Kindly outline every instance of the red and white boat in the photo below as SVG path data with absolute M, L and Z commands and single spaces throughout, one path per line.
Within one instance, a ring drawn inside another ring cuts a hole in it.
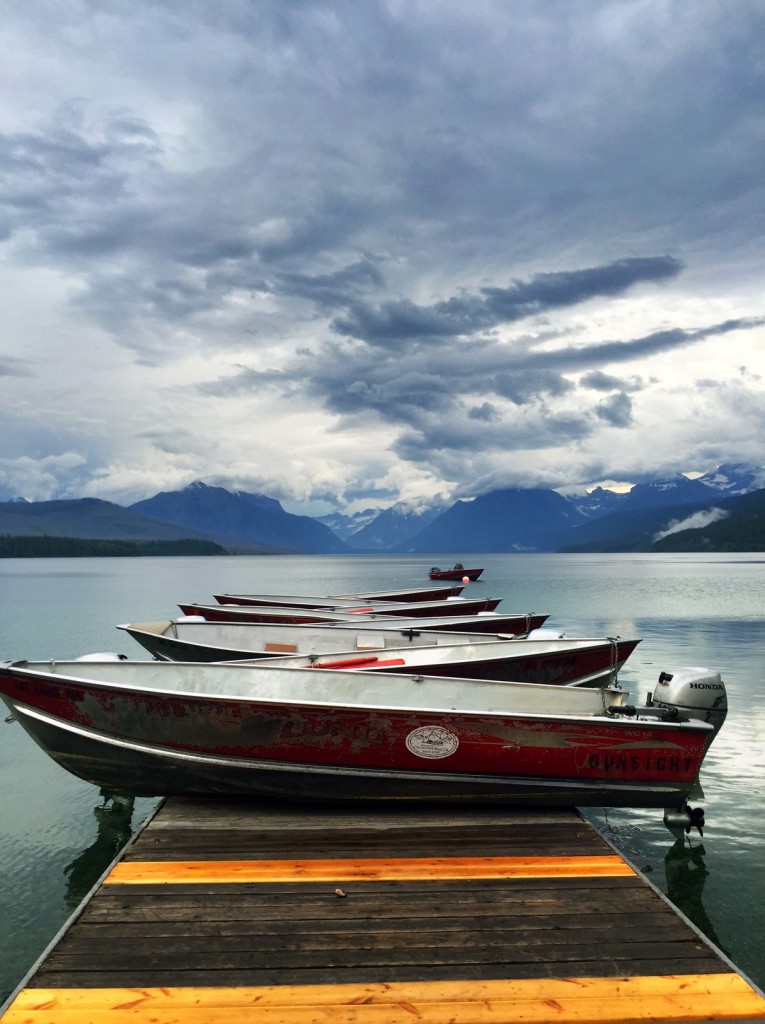
M 375 631 L 355 628 L 312 626 L 264 626 L 229 623 L 166 621 L 119 625 L 158 660 L 207 662 L 252 660 L 274 666 L 369 670 L 373 671 L 406 672 L 463 678 L 499 679 L 562 685 L 604 685 L 615 680 L 618 672 L 637 646 L 639 639 L 607 638 L 553 638 L 525 639 L 478 634 L 424 632 L 413 635 L 399 631 Z
M 353 606 L 380 602 L 411 603 L 435 601 L 443 601 L 450 597 L 459 596 L 464 589 L 464 583 L 439 586 L 326 596 L 267 594 L 238 595 L 222 594 L 212 595 L 219 604 L 245 604 L 271 606 L 283 606 L 316 609 L 330 609 L 340 606 Z
M 327 654 L 442 644 L 469 643 L 478 639 L 511 640 L 517 633 L 492 634 L 476 633 L 459 630 L 441 631 L 393 627 L 390 620 L 367 622 L 292 625 L 282 624 L 205 621 L 197 616 L 185 616 L 177 619 L 118 625 L 158 660 L 210 662 L 280 657 L 292 654 Z M 459 619 L 453 620 L 463 627 L 473 622 Z
M 369 671 L 387 673 L 404 673 L 451 678 L 525 682 L 552 685 L 602 686 L 615 682 L 619 670 L 640 641 L 636 639 L 500 640 L 476 639 L 472 642 L 445 645 L 389 648 L 381 652 L 370 651 L 347 653 L 288 655 L 267 660 L 253 659 L 249 663 L 256 666 L 295 668 Z
M 210 605 L 191 603 L 178 606 L 184 616 L 211 622 L 231 622 L 300 625 L 304 624 L 329 625 L 343 620 L 343 613 L 327 609 L 263 606 L 221 605 Z M 364 614 L 363 618 L 370 617 Z
M 468 631 L 472 633 L 491 634 L 503 633 L 517 635 L 541 628 L 549 616 L 545 613 L 524 612 L 480 612 L 470 617 L 458 616 L 439 616 L 423 618 L 407 618 L 377 615 L 362 616 L 362 621 L 373 622 L 375 629 L 393 629 L 401 631 Z M 341 627 L 347 626 L 354 618 L 348 617 L 336 624 Z
M 441 631 L 469 630 L 474 633 L 522 633 L 541 627 L 548 617 L 548 614 L 528 612 L 502 613 L 488 611 L 470 615 L 452 614 L 425 616 L 409 616 L 409 605 L 405 614 L 399 615 L 365 612 L 352 613 L 311 609 L 274 608 L 250 606 L 183 604 L 178 606 L 185 617 L 212 622 L 233 622 L 257 624 L 302 624 L 347 626 L 354 622 L 374 623 L 376 628 L 386 628 L 386 624 L 394 629 Z
M 725 687 L 718 674 L 699 668 L 661 674 L 649 704 L 627 707 L 625 691 L 361 672 L 219 665 L 89 660 L 69 662 L 21 662 L 0 664 L 0 693 L 17 721 L 51 757 L 70 772 L 110 791 L 135 794 L 226 793 L 328 801 L 373 799 L 503 801 L 513 804 L 682 808 L 698 775 L 704 754 L 727 712 Z
M 474 615 L 480 611 L 495 611 L 503 599 L 486 597 L 466 598 L 457 595 L 441 600 L 407 602 L 385 601 L 371 601 L 363 602 L 347 599 L 327 599 L 327 604 L 290 604 L 293 598 L 287 597 L 280 599 L 275 595 L 265 599 L 257 596 L 229 595 L 214 595 L 216 601 L 224 607 L 241 606 L 256 609 L 280 608 L 289 611 L 294 609 L 332 613 L 338 612 L 344 615 L 373 614 L 415 617 L 430 617 L 438 615 Z M 316 601 L 321 599 L 297 598 L 298 602 Z
M 436 566 L 430 568 L 428 577 L 432 580 L 462 580 L 475 581 L 479 579 L 483 572 L 483 568 L 471 568 L 465 569 L 461 563 L 456 563 L 452 569 L 442 569 Z

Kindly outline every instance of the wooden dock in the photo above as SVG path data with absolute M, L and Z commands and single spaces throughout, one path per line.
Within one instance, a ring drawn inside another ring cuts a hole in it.
M 126 851 L 7 1008 L 1 1024 L 236 1024 L 241 1021 L 269 1024 L 479 1024 L 565 1022 L 724 1021 L 765 1019 L 765 999 L 574 811 L 487 808 L 383 807 L 370 810 L 270 805 L 243 800 L 169 799 Z

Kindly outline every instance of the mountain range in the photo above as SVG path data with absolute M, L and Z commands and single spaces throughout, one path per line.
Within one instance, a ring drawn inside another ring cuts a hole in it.
M 285 511 L 279 501 L 262 494 L 254 494 L 242 491 L 230 492 L 222 487 L 211 487 L 198 480 L 180 491 L 164 492 L 130 506 L 131 512 L 175 524 L 230 548 L 255 548 L 277 552 L 341 553 L 348 547 L 326 525 L 311 517 L 294 515 Z
M 681 475 L 639 483 L 623 494 L 598 487 L 584 496 L 567 497 L 549 488 L 503 488 L 450 505 L 412 506 L 401 502 L 385 510 L 369 510 L 350 516 L 334 515 L 317 518 L 287 513 L 277 500 L 263 494 L 227 490 L 197 481 L 178 491 L 164 492 L 126 507 L 94 498 L 31 502 L 20 499 L 0 503 L 0 535 L 145 540 L 197 539 L 215 542 L 233 553 L 268 553 L 437 552 L 460 555 L 465 552 L 580 551 L 662 551 L 673 550 L 730 551 L 765 550 L 765 469 L 747 464 L 725 464 L 694 480 Z

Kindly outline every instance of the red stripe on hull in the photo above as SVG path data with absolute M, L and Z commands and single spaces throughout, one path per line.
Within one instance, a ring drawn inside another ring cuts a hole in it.
M 454 773 L 598 782 L 689 783 L 698 775 L 708 732 L 687 727 L 614 718 L 475 713 L 321 705 L 150 693 L 102 685 L 16 677 L 12 668 L 0 672 L 0 692 L 26 706 L 105 735 L 179 751 L 285 763 L 364 769 L 412 770 L 429 774 Z

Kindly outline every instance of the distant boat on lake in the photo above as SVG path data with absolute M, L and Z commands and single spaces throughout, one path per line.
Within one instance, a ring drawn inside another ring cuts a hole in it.
M 462 580 L 477 581 L 483 572 L 483 568 L 473 568 L 465 569 L 462 564 L 458 562 L 450 569 L 442 569 L 435 566 L 430 568 L 428 577 L 432 580 Z

